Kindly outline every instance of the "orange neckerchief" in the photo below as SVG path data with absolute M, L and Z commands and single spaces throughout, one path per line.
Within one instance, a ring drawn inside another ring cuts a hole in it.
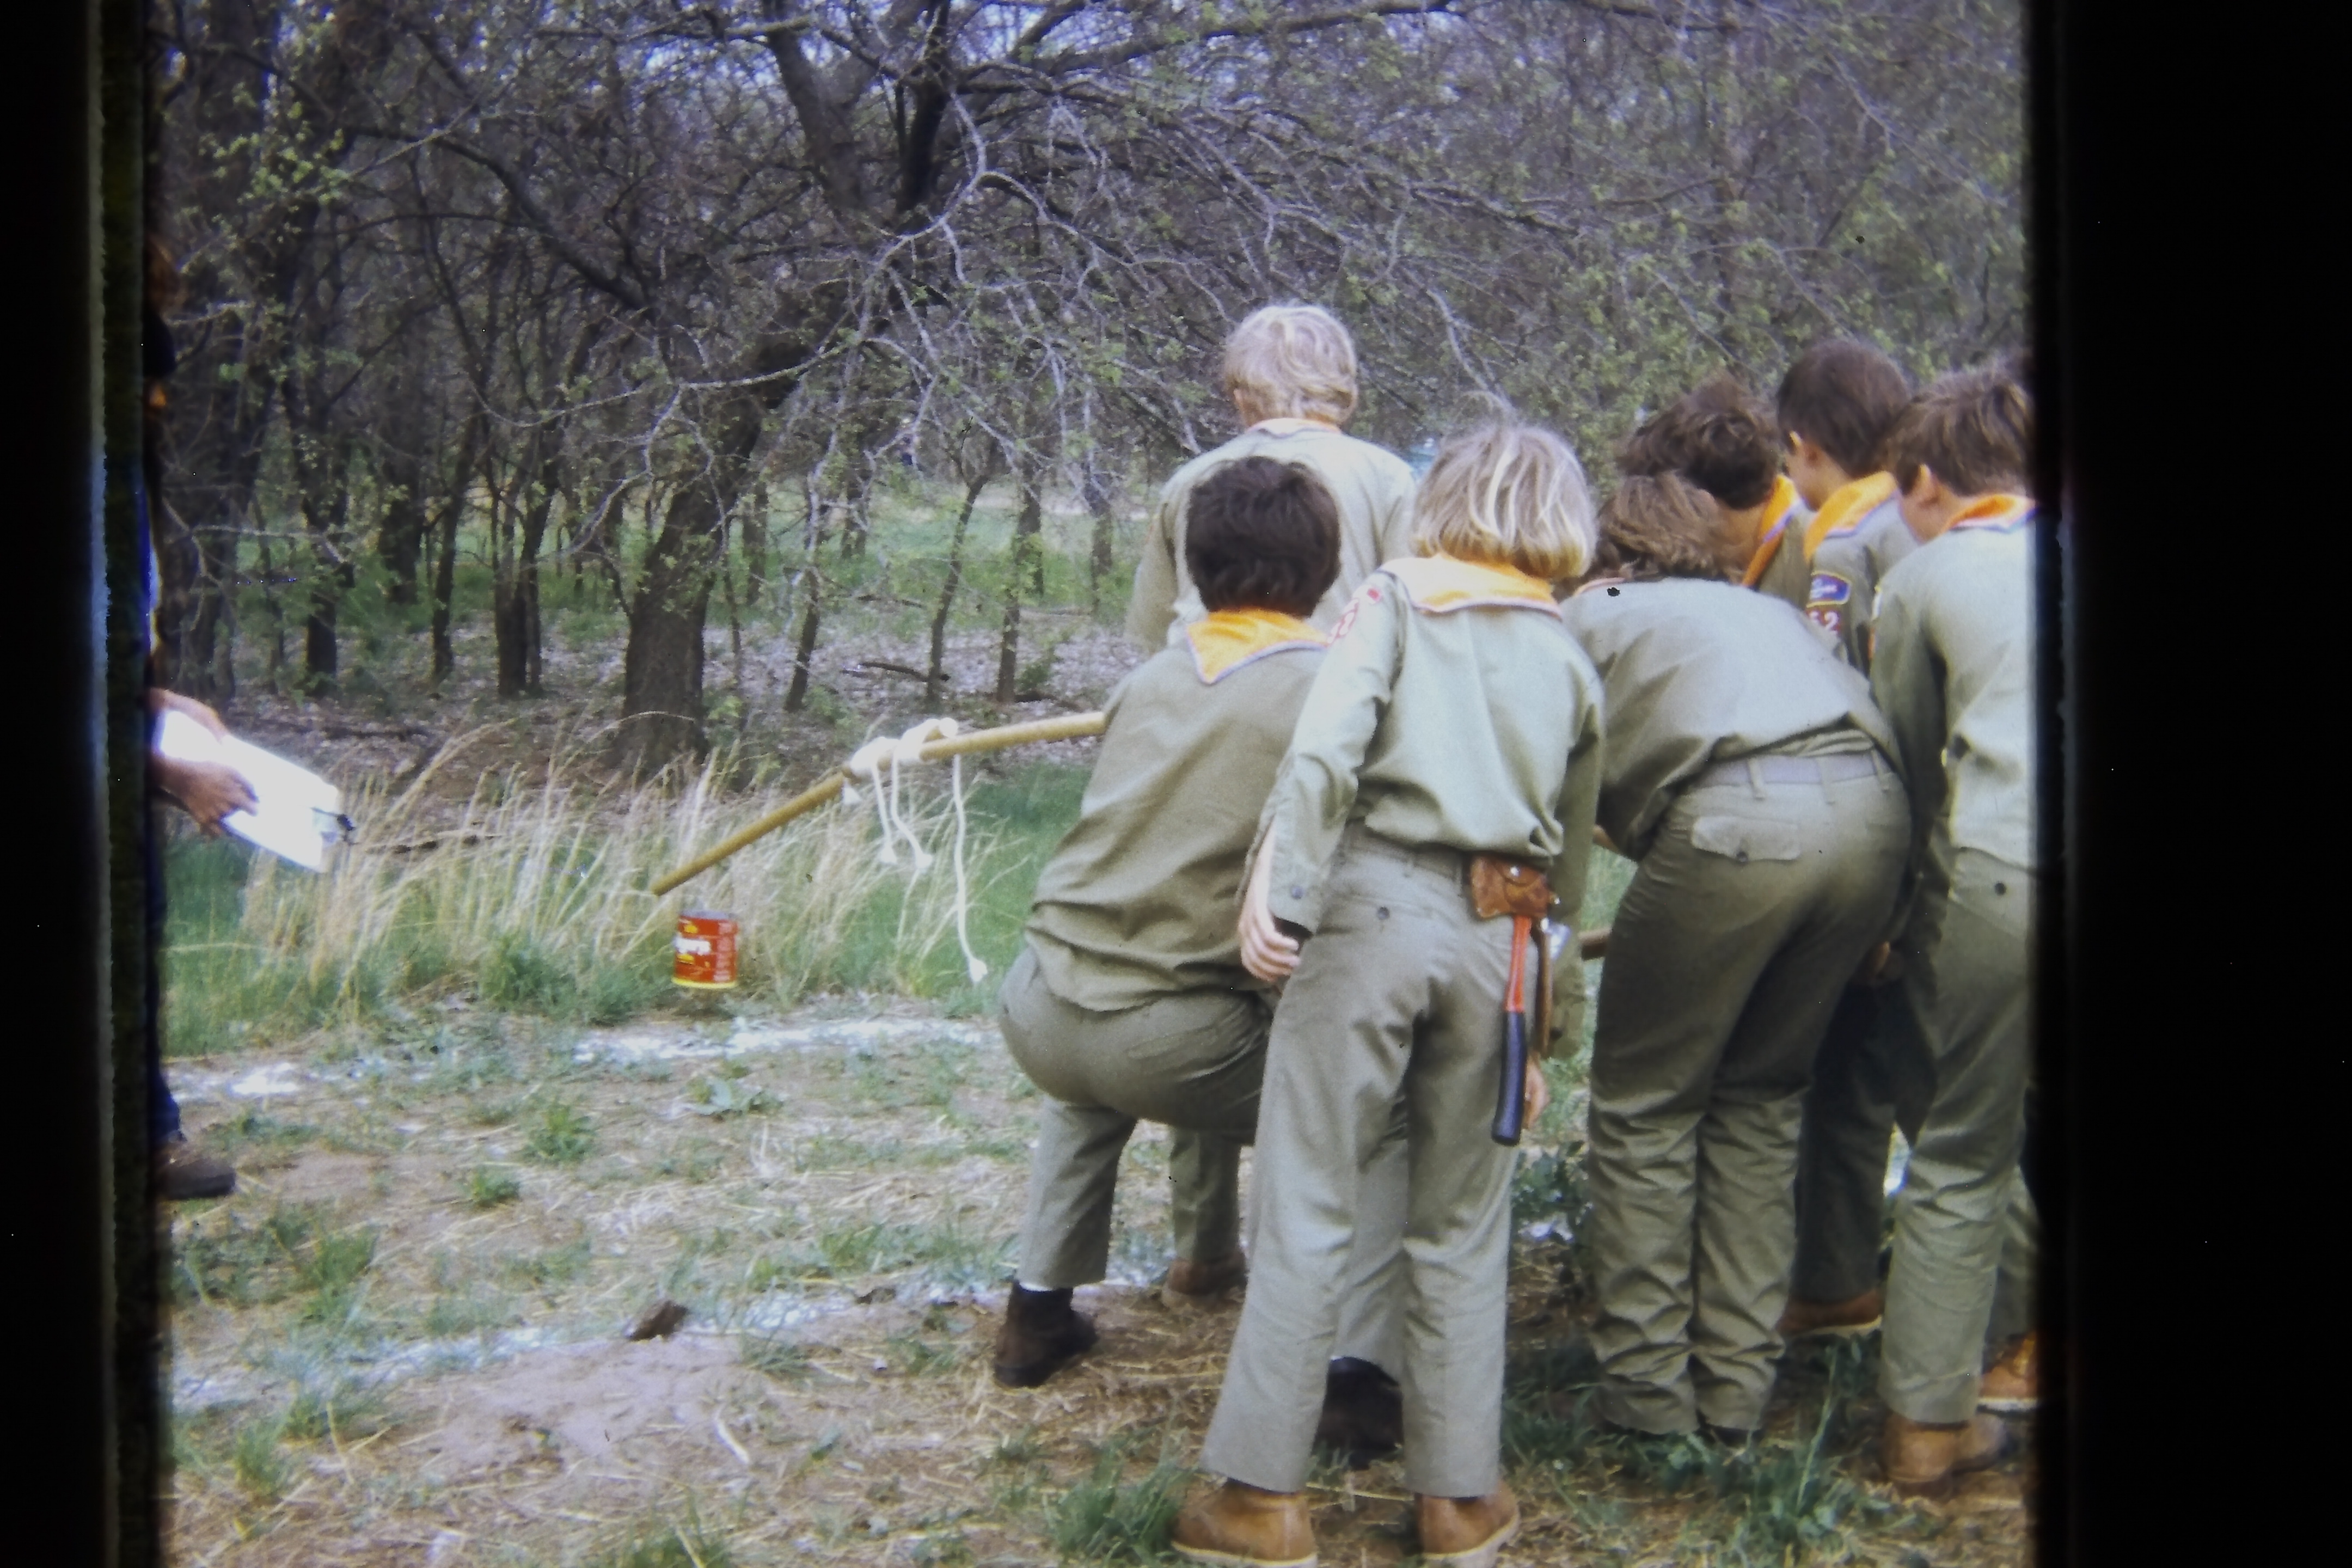
M 1548 584 L 1506 564 L 1475 563 L 1442 555 L 1391 560 L 1380 569 L 1400 582 L 1415 608 L 1430 613 L 1444 613 L 1474 606 L 1538 608 L 1556 616 L 1560 613 Z
M 2035 506 L 2028 497 L 1997 492 L 1981 497 L 1956 514 L 1948 528 L 1952 530 L 1983 528 L 2005 529 L 2012 527 L 2031 517 Z
M 1318 429 L 1338 433 L 1341 427 L 1328 421 L 1309 416 L 1286 416 L 1263 420 L 1250 426 L 1244 433 L 1261 433 L 1279 437 L 1293 435 L 1307 429 Z
M 1849 482 L 1832 492 L 1807 528 L 1805 538 L 1806 557 L 1809 564 L 1824 539 L 1832 531 L 1841 531 L 1859 522 L 1862 518 L 1896 494 L 1896 486 L 1892 474 L 1881 471 Z
M 1785 533 L 1787 525 L 1799 498 L 1793 483 L 1784 475 L 1776 476 L 1771 491 L 1758 521 L 1758 541 L 1750 561 L 1742 576 L 1742 586 L 1754 587 L 1771 563 Z
M 1185 627 L 1198 675 L 1204 684 L 1213 684 L 1234 669 L 1265 655 L 1288 648 L 1328 647 L 1328 638 L 1307 622 L 1280 612 L 1260 608 L 1215 611 Z

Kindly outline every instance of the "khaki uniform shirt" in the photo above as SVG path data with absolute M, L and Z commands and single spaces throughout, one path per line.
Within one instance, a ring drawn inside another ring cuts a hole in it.
M 1127 623 L 1129 635 L 1147 649 L 1157 649 L 1168 640 L 1172 624 L 1197 620 L 1205 613 L 1190 576 L 1184 551 L 1186 513 L 1193 489 L 1213 471 L 1241 458 L 1260 456 L 1306 467 L 1326 486 L 1335 500 L 1340 522 L 1340 566 L 1338 577 L 1307 619 L 1324 630 L 1335 624 L 1357 585 L 1383 561 L 1410 555 L 1415 478 L 1403 460 L 1385 449 L 1325 426 L 1295 420 L 1271 420 L 1181 466 L 1164 487 L 1150 524 L 1134 583 Z
M 1902 518 L 1898 500 L 1888 499 L 1856 520 L 1826 532 L 1813 557 L 1811 574 L 1803 606 L 1806 614 L 1835 640 L 1842 658 L 1866 675 L 1870 667 L 1869 644 L 1875 595 L 1888 570 L 1916 548 L 1916 540 Z
M 1743 585 L 1802 608 L 1806 598 L 1808 559 L 1803 543 L 1812 514 L 1805 508 L 1791 481 L 1784 475 L 1777 477 L 1765 510 L 1759 521 L 1759 534 L 1755 555 L 1743 577 Z
M 1188 643 L 1163 649 L 1127 677 L 1109 698 L 1108 731 L 1076 823 L 1039 876 L 1027 934 L 1048 987 L 1071 1004 L 1102 1012 L 1135 1006 L 1172 992 L 1202 988 L 1263 989 L 1241 966 L 1236 926 L 1244 867 L 1265 803 L 1323 653 L 1323 636 L 1294 617 L 1255 611 L 1218 613 L 1189 627 Z
M 1894 732 L 1873 701 L 1864 678 L 1838 659 L 1791 606 L 1727 583 L 1680 578 L 1644 582 L 1594 582 L 1561 605 L 1565 622 L 1603 679 L 1609 725 L 1605 776 L 1598 800 L 1598 820 L 1614 843 L 1633 858 L 1641 859 L 1681 786 L 1715 763 L 1777 749 L 1803 737 L 1850 732 L 1855 745 L 1874 744 L 1899 766 Z
M 1895 735 L 1918 826 L 1929 837 L 1930 853 L 1972 848 L 2029 870 L 2036 868 L 2032 834 L 2033 510 L 2024 498 L 1995 495 L 1972 506 L 1942 535 L 1893 567 L 1879 591 L 1870 685 Z
M 1514 571 L 1438 557 L 1391 561 L 1369 577 L 1348 605 L 1294 733 L 1265 815 L 1276 836 L 1269 902 L 1273 914 L 1313 931 L 1324 917 L 1327 879 L 1343 832 L 1351 821 L 1402 846 L 1502 854 L 1549 865 L 1556 919 L 1572 922 L 1580 910 L 1601 761 L 1601 680 L 1563 626 L 1548 585 Z

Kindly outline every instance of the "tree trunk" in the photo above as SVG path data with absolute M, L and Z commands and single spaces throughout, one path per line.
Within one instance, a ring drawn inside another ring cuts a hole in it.
M 1041 570 L 1036 560 L 1041 552 L 1042 495 L 1035 476 L 1025 466 L 1020 475 L 1020 508 L 1011 545 L 994 700 L 1003 705 L 1015 701 L 1022 584 L 1026 574 Z
M 793 669 L 783 707 L 787 713 L 802 710 L 811 681 L 811 669 L 820 626 L 822 579 L 813 551 L 803 575 L 804 595 L 802 621 L 797 640 Z
M 1088 574 L 1089 614 L 1098 619 L 1101 614 L 1101 584 L 1111 574 L 1114 566 L 1115 510 L 1116 492 L 1108 477 L 1089 464 L 1083 480 L 1085 500 L 1094 521 Z
M 746 599 L 755 609 L 758 605 L 766 588 L 768 570 L 768 511 L 770 500 L 767 484 L 762 480 L 753 488 L 751 503 L 742 518 L 742 540 L 746 568 Z
M 436 691 L 455 671 L 454 647 L 451 636 L 451 616 L 458 526 L 464 498 L 465 474 L 461 471 L 457 490 L 445 501 L 437 531 L 437 554 L 433 592 L 432 638 L 433 659 L 431 683 Z
M 991 463 L 969 482 L 951 538 L 947 576 L 931 625 L 924 700 L 927 709 L 938 706 L 944 690 L 944 645 L 953 602 L 961 585 L 963 549 L 968 528 L 979 496 L 1001 469 Z

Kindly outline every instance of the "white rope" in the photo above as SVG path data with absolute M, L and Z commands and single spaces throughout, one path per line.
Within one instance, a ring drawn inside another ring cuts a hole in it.
M 898 865 L 895 840 L 903 836 L 910 852 L 909 883 L 935 862 L 935 857 L 923 846 L 899 801 L 900 768 L 921 762 L 921 749 L 928 742 L 953 737 L 961 728 L 951 717 L 922 720 L 897 738 L 880 737 L 861 747 L 849 761 L 848 773 L 870 784 L 882 832 L 877 856 L 882 864 Z M 955 883 L 954 913 L 958 937 L 971 984 L 981 984 L 990 970 L 972 950 L 968 934 L 969 886 L 964 856 L 967 824 L 960 756 L 951 760 L 951 789 L 956 824 L 952 859 Z M 845 785 L 843 798 L 854 807 L 862 799 L 855 789 Z M 887 759 L 889 773 L 887 788 L 883 787 L 881 773 Z

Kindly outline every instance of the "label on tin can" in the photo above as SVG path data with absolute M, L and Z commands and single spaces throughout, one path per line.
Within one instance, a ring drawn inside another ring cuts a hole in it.
M 732 988 L 737 983 L 737 922 L 731 913 L 706 910 L 684 911 L 680 916 L 675 943 L 674 980 L 679 986 L 711 989 Z

